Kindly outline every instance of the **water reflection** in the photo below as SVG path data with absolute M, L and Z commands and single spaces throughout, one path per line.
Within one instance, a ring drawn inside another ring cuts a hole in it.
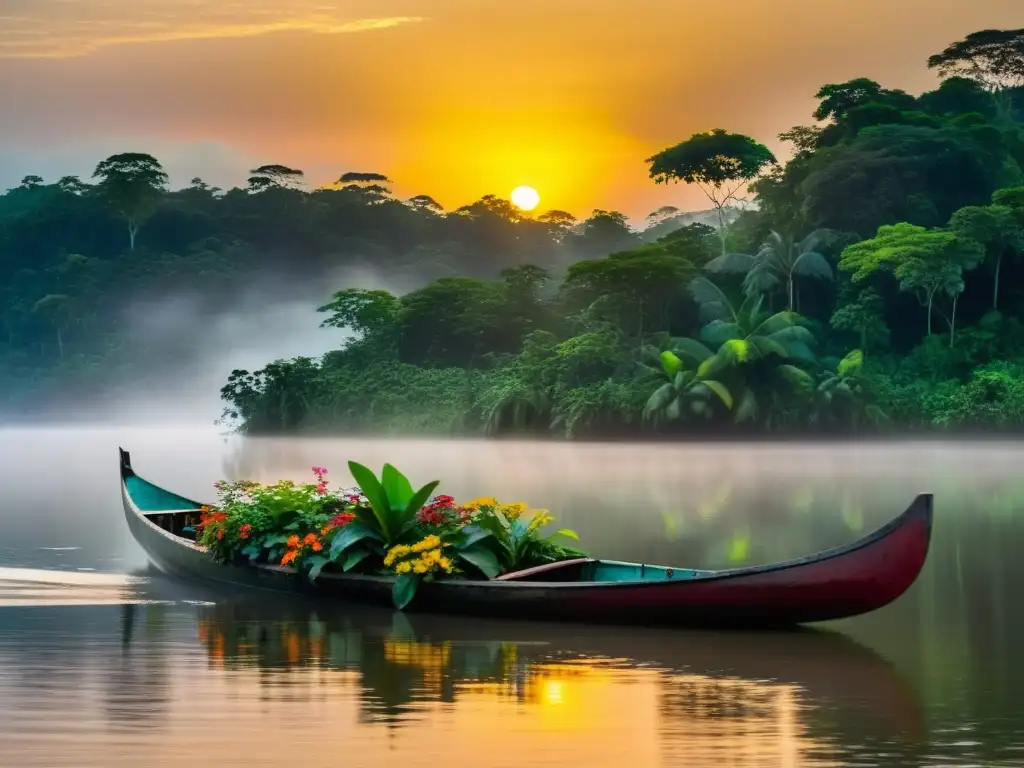
M 615 750 L 615 739 L 626 738 L 632 743 L 650 734 L 662 762 L 699 765 L 727 754 L 735 765 L 815 764 L 810 753 L 832 751 L 831 743 L 865 742 L 855 724 L 870 724 L 870 732 L 896 739 L 921 736 L 921 710 L 914 689 L 882 658 L 840 634 L 817 632 L 746 634 L 622 630 L 475 621 L 359 609 L 330 613 L 322 606 L 302 608 L 240 603 L 200 608 L 197 635 L 213 668 L 249 673 L 262 688 L 261 699 L 294 697 L 295 689 L 336 688 L 340 679 L 357 700 L 360 721 L 405 729 L 430 726 L 446 714 L 471 721 L 459 726 L 492 733 L 506 729 L 505 717 L 521 718 L 515 730 L 532 735 L 554 731 L 601 742 L 600 751 Z M 830 722 L 817 716 L 836 705 L 844 709 L 843 721 Z

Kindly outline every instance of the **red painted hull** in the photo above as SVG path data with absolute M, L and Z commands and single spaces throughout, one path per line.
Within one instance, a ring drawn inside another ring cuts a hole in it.
M 530 579 L 478 581 L 456 579 L 421 585 L 410 610 L 502 617 L 655 625 L 742 627 L 779 627 L 845 618 L 870 612 L 894 601 L 913 584 L 925 563 L 930 543 L 933 497 L 922 493 L 903 514 L 879 530 L 850 544 L 793 561 L 724 571 L 707 571 L 690 580 L 613 582 L 545 581 Z M 133 472 L 126 453 L 121 460 L 123 505 L 130 530 L 155 564 L 172 574 L 224 583 L 282 591 L 305 592 L 347 600 L 387 605 L 391 604 L 391 578 L 323 572 L 314 584 L 288 569 L 269 565 L 229 566 L 215 563 L 203 549 L 162 529 L 136 507 L 122 479 Z

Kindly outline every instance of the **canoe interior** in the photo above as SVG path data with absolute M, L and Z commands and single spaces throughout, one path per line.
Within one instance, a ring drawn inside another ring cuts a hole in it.
M 587 559 L 572 561 L 563 566 L 515 576 L 515 581 L 611 583 L 690 580 L 712 572 L 608 560 Z M 195 527 L 200 518 L 198 502 L 168 491 L 133 474 L 124 477 L 126 489 L 133 502 L 145 516 L 161 528 L 173 535 L 189 541 L 195 541 Z
M 170 492 L 144 480 L 136 475 L 132 475 L 124 478 L 128 492 L 136 506 L 145 514 L 164 512 L 192 510 L 198 509 L 202 505 L 195 501 Z
M 196 527 L 201 518 L 200 503 L 168 491 L 147 481 L 132 473 L 123 477 L 126 490 L 132 501 L 145 516 L 161 528 L 176 536 L 193 542 L 196 537 Z

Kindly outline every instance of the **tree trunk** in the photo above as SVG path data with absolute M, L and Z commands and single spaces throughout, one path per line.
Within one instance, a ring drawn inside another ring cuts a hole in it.
M 723 206 L 717 202 L 716 205 L 719 222 L 719 233 L 721 244 L 721 254 L 724 256 L 727 252 L 727 236 L 726 227 L 724 219 Z
M 791 274 L 788 279 L 788 309 L 790 312 L 794 311 L 794 284 L 793 279 Z
M 996 260 L 994 279 L 993 301 L 992 306 L 993 310 L 997 310 L 1001 264 L 1003 253 L 1001 250 Z
M 954 345 L 955 330 L 956 312 L 959 293 L 953 296 L 953 304 L 950 325 L 950 347 L 952 348 Z
M 128 219 L 129 236 L 130 246 L 130 250 L 133 251 L 135 246 L 135 241 L 138 230 L 138 225 L 134 219 Z
M 930 338 L 932 334 L 932 309 L 935 290 L 933 290 L 928 293 L 927 312 L 927 334 Z

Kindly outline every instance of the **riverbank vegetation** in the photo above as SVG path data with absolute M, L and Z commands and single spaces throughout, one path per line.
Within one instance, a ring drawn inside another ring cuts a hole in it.
M 277 165 L 255 169 L 246 188 L 221 193 L 196 180 L 189 189 L 168 193 L 159 163 L 147 156 L 121 155 L 100 163 L 93 187 L 69 178 L 50 185 L 31 177 L 0 200 L 5 271 L 3 367 L 23 392 L 51 379 L 112 383 L 110 371 L 124 345 L 117 314 L 95 309 L 202 275 L 206 301 L 223 302 L 240 280 L 268 274 L 324 277 L 343 264 L 371 264 L 386 277 L 415 267 L 428 283 L 402 293 L 342 286 L 320 310 L 325 325 L 352 332 L 342 349 L 234 373 L 222 391 L 230 416 L 249 432 L 299 430 L 590 437 L 993 429 L 1017 429 L 1024 424 L 1024 330 L 1019 309 L 1024 277 L 1024 30 L 979 32 L 953 44 L 926 63 L 944 79 L 918 96 L 863 78 L 821 87 L 813 122 L 780 135 L 794 150 L 783 164 L 759 140 L 719 129 L 695 135 L 646 159 L 652 182 L 695 184 L 709 197 L 710 214 L 697 222 L 665 208 L 637 230 L 615 211 L 596 211 L 582 223 L 561 211 L 530 217 L 495 196 L 447 213 L 426 195 L 397 201 L 381 174 L 349 173 L 330 189 L 303 191 L 300 171 Z

